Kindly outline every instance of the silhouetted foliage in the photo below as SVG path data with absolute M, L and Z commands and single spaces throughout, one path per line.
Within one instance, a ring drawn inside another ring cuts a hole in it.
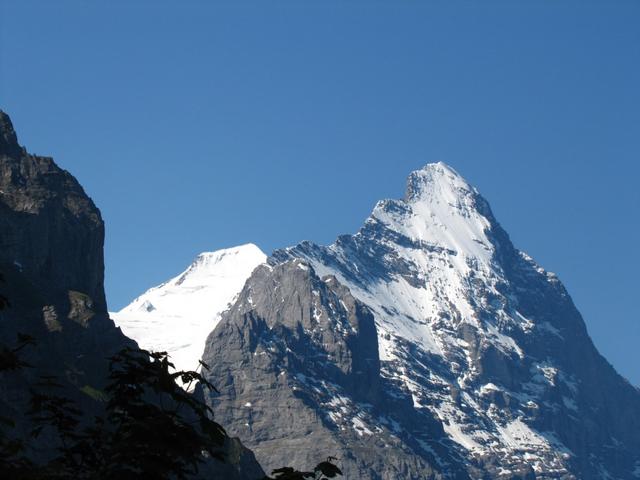
M 336 459 L 330 456 L 327 460 L 320 463 L 311 471 L 299 471 L 289 467 L 285 467 L 277 469 L 272 472 L 273 477 L 265 477 L 265 480 L 304 480 L 308 479 L 317 480 L 324 480 L 334 478 L 339 475 L 342 475 L 342 471 L 333 463 Z
M 126 348 L 112 358 L 108 385 L 105 389 L 103 413 L 89 420 L 73 401 L 63 395 L 65 387 L 52 376 L 43 377 L 31 388 L 31 399 L 28 414 L 33 426 L 30 436 L 34 439 L 46 433 L 48 439 L 55 438 L 56 451 L 52 458 L 41 464 L 36 464 L 27 458 L 25 441 L 11 438 L 0 428 L 0 476 L 4 478 L 27 479 L 98 479 L 102 480 L 131 479 L 184 479 L 197 472 L 199 464 L 209 457 L 222 458 L 222 449 L 226 436 L 224 429 L 210 418 L 212 413 L 209 407 L 175 383 L 178 377 L 186 386 L 198 381 L 208 388 L 214 388 L 200 373 L 193 371 L 173 371 L 166 352 L 151 352 Z M 26 344 L 33 344 L 32 339 L 22 336 L 17 347 L 4 349 L 9 360 L 0 364 L 0 372 L 22 368 L 28 365 L 20 360 L 18 353 Z M 12 427 L 15 423 L 9 418 L 0 418 L 3 427 Z
M 7 298 L 2 294 L 0 294 L 0 310 L 2 310 L 10 305 L 10 304 Z M 0 274 L 0 283 L 4 283 L 5 282 L 4 278 L 2 274 Z
M 109 384 L 105 390 L 109 398 L 107 403 L 105 424 L 110 428 L 102 430 L 112 433 L 106 442 L 112 448 L 108 452 L 113 473 L 109 478 L 123 478 L 127 475 L 141 477 L 142 472 L 149 478 L 184 478 L 187 474 L 197 471 L 198 464 L 207 456 L 222 458 L 222 448 L 226 435 L 224 429 L 210 418 L 212 412 L 208 406 L 176 384 L 176 379 L 180 379 L 184 384 L 189 385 L 196 381 L 209 388 L 214 388 L 200 373 L 193 371 L 169 371 L 174 367 L 168 360 L 167 352 L 151 352 L 126 348 L 113 358 Z
M 31 345 L 35 345 L 35 339 L 28 335 L 19 333 L 17 337 L 17 345 L 13 347 L 10 347 L 6 345 L 0 345 L 0 372 L 18 370 L 26 367 L 30 367 L 32 366 L 20 359 L 19 353 L 24 347 Z
M 12 418 L 2 415 L 0 418 L 0 478 L 30 478 L 30 472 L 32 472 L 34 467 L 31 461 L 24 456 L 26 445 L 24 439 L 13 437 L 9 435 L 7 431 L 16 427 L 16 422 Z M 17 345 L 12 347 L 2 344 L 0 347 L 0 374 L 9 371 L 15 371 L 29 366 L 27 363 L 22 361 L 19 356 L 19 352 L 31 342 L 27 340 L 28 336 L 19 335 Z M 7 304 L 0 304 L 0 310 L 6 308 Z

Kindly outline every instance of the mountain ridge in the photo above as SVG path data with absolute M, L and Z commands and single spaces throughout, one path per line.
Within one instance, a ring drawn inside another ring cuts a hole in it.
M 640 478 L 640 391 L 617 373 L 595 348 L 579 313 L 558 277 L 537 264 L 530 256 L 515 247 L 480 193 L 452 168 L 440 161 L 410 173 L 404 198 L 379 200 L 357 234 L 340 236 L 332 245 L 322 246 L 309 241 L 277 251 L 239 276 L 233 302 L 207 311 L 219 318 L 206 342 L 203 359 L 213 367 L 207 378 L 221 390 L 207 399 L 229 430 L 244 439 L 267 469 L 294 462 L 300 469 L 316 460 L 318 454 L 337 456 L 348 477 L 379 479 L 412 478 L 573 479 Z M 357 359 L 363 350 L 370 352 L 357 361 L 380 363 L 379 371 L 365 375 L 371 399 L 365 401 L 344 374 L 345 358 Z M 360 320 L 348 328 L 345 319 L 360 319 L 366 310 L 373 316 L 376 340 L 353 350 Z M 305 420 L 286 428 L 280 424 L 285 406 L 288 415 Z M 326 337 L 328 329 L 343 333 Z M 370 354 L 375 342 L 377 355 Z
M 453 169 L 441 163 L 429 165 L 410 174 L 405 199 L 380 201 L 357 234 L 340 236 L 334 244 L 324 247 L 308 242 L 274 252 L 268 262 L 273 268 L 298 259 L 306 264 L 321 278 L 332 277 L 373 313 L 378 336 L 381 379 L 398 397 L 408 396 L 419 420 L 400 424 L 404 445 L 426 443 L 412 454 L 428 460 L 434 471 L 446 476 L 437 457 L 429 458 L 428 452 L 437 443 L 450 442 L 459 459 L 452 472 L 477 478 L 637 478 L 640 446 L 640 395 L 595 349 L 580 315 L 557 276 L 541 268 L 528 255 L 516 249 L 491 212 L 489 203 Z M 383 418 L 401 417 L 401 412 L 392 409 L 366 418 L 357 406 L 348 411 L 323 407 L 331 419 L 317 429 L 327 432 L 347 428 L 357 418 L 374 437 L 379 428 L 386 432 Z M 356 442 L 343 449 L 343 461 L 364 478 L 392 478 L 407 465 L 397 464 L 397 472 L 376 476 L 375 469 L 363 470 L 347 458 L 349 448 L 355 448 Z M 231 405 L 244 399 L 242 392 L 223 392 L 222 399 L 210 398 L 213 406 Z M 213 335 L 228 322 L 255 314 L 251 311 L 233 311 L 224 314 Z M 208 341 L 205 359 L 213 364 L 221 358 L 221 348 Z M 260 458 L 260 441 L 239 429 Z M 315 384 L 309 379 L 305 392 L 312 397 L 320 379 Z M 267 291 L 274 290 L 270 280 L 262 280 Z M 444 436 L 433 427 L 434 420 L 443 427 Z M 250 279 L 254 291 L 261 288 Z M 313 306 L 303 303 L 302 311 Z M 213 374 L 211 381 L 223 379 Z M 234 424 L 233 415 L 225 420 Z M 345 434 L 333 432 L 340 439 Z M 422 422 L 422 433 L 416 431 Z

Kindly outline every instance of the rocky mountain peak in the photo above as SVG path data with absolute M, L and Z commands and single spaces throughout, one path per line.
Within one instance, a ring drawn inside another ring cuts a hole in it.
M 467 270 L 467 258 L 471 258 L 484 264 L 490 264 L 495 249 L 489 233 L 496 225 L 487 203 L 474 188 L 452 168 L 443 162 L 429 164 L 411 173 L 408 178 L 405 198 L 400 200 L 384 200 L 377 203 L 361 234 L 371 236 L 371 227 L 375 230 L 376 241 L 416 247 L 431 252 L 434 248 L 450 252 L 455 257 L 454 262 L 462 270 Z
M 382 377 L 398 398 L 407 393 L 422 420 L 436 419 L 462 458 L 466 472 L 473 478 L 524 478 L 565 479 L 635 478 L 640 464 L 640 436 L 630 424 L 640 425 L 640 395 L 599 356 L 588 336 L 584 322 L 558 278 L 544 270 L 523 252 L 518 251 L 495 219 L 486 200 L 452 168 L 441 163 L 428 165 L 410 174 L 405 198 L 378 202 L 364 226 L 354 235 L 342 235 L 329 247 L 306 242 L 273 253 L 270 265 L 301 258 L 322 276 L 332 275 L 369 309 L 375 317 Z M 403 425 L 418 443 L 440 435 L 428 426 L 418 429 L 415 418 Z M 624 408 L 627 424 L 610 422 Z M 388 409 L 385 418 L 397 418 L 398 410 Z M 371 431 L 384 424 L 382 420 L 366 427 Z M 605 445 L 616 445 L 614 456 Z
M 318 457 L 337 456 L 346 478 L 437 478 L 428 462 L 411 457 L 411 450 L 403 447 L 393 429 L 398 422 L 387 418 L 387 427 L 374 429 L 370 428 L 381 405 L 396 405 L 400 411 L 409 406 L 407 399 L 387 395 L 380 379 L 380 364 L 374 319 L 370 311 L 333 277 L 319 277 L 308 262 L 295 259 L 274 266 L 262 265 L 255 269 L 233 306 L 223 314 L 218 327 L 208 336 L 204 359 L 212 368 L 207 374 L 216 379 L 217 392 L 212 392 L 209 398 L 219 419 L 229 431 L 238 432 L 250 445 L 267 471 L 287 463 L 299 467 L 310 464 Z M 369 462 L 355 461 L 351 446 L 360 458 L 363 452 Z M 356 445 L 362 439 L 368 441 L 366 450 Z M 385 472 L 386 476 L 376 476 L 376 472 Z
M 10 117 L 3 112 L 0 117 L 0 237 L 3 241 L 3 247 L 0 251 L 0 264 L 19 265 L 23 274 L 44 290 L 56 292 L 53 296 L 58 298 L 70 291 L 77 292 L 90 298 L 96 312 L 106 313 L 106 303 L 103 286 L 104 270 L 103 254 L 104 226 L 100 212 L 91 199 L 71 174 L 61 168 L 50 158 L 30 154 L 18 144 Z
M 468 194 L 476 193 L 475 188 L 470 185 L 456 170 L 443 162 L 427 163 L 424 167 L 410 173 L 407 182 L 405 200 L 409 202 L 414 202 L 427 199 L 436 199 L 443 196 L 458 196 Z
M 10 118 L 4 111 L 0 110 L 0 155 L 4 155 L 10 157 L 19 155 L 22 150 L 18 143 L 17 137 Z

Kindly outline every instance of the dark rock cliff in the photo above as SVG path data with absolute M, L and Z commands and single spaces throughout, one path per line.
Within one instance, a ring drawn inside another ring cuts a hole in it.
M 63 385 L 63 395 L 72 399 L 87 413 L 99 412 L 101 407 L 92 397 L 105 386 L 108 372 L 108 359 L 125 346 L 135 347 L 135 342 L 124 336 L 108 315 L 103 284 L 104 274 L 103 244 L 105 228 L 100 212 L 73 176 L 57 166 L 51 158 L 32 155 L 19 145 L 10 118 L 0 110 L 0 272 L 4 280 L 0 285 L 0 293 L 9 299 L 10 307 L 0 311 L 0 344 L 14 346 L 18 333 L 28 334 L 35 339 L 37 345 L 23 349 L 21 358 L 32 366 L 15 372 L 4 372 L 0 389 L 0 407 L 3 415 L 16 421 L 15 433 L 19 436 L 28 435 L 29 425 L 25 415 L 30 396 L 29 390 L 43 375 L 55 376 Z M 212 461 L 203 465 L 199 478 L 222 478 L 232 480 L 255 480 L 263 477 L 263 471 L 250 450 L 246 449 L 239 440 L 230 438 L 226 443 L 227 463 Z M 38 450 L 46 455 L 47 441 L 45 437 Z
M 3 342 L 10 345 L 18 332 L 30 334 L 37 340 L 37 348 L 25 350 L 26 360 L 36 368 L 25 370 L 24 375 L 54 374 L 78 389 L 85 387 L 101 388 L 106 378 L 107 358 L 126 345 L 133 345 L 109 319 L 103 286 L 104 266 L 103 254 L 104 226 L 100 212 L 72 175 L 57 166 L 51 158 L 32 155 L 19 145 L 10 118 L 0 111 L 0 269 L 7 282 L 1 286 L 12 306 L 1 313 L 0 336 Z M 19 395 L 23 380 L 16 379 L 15 390 L 5 385 L 1 395 Z

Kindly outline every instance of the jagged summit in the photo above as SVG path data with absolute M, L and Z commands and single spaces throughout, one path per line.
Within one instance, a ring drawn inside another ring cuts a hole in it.
M 640 395 L 603 360 L 589 339 L 584 322 L 558 278 L 542 269 L 526 254 L 516 249 L 493 215 L 487 201 L 454 170 L 440 162 L 410 173 L 405 199 L 379 201 L 362 228 L 354 235 L 342 235 L 329 247 L 307 242 L 275 252 L 269 262 L 272 266 L 297 258 L 306 260 L 320 277 L 332 275 L 375 314 L 382 377 L 392 385 L 387 389 L 399 397 L 410 395 L 414 409 L 429 418 L 436 418 L 466 463 L 465 468 L 472 478 L 527 478 L 562 479 L 640 478 L 640 466 Z M 407 435 L 405 442 L 431 442 L 437 433 L 415 423 L 403 424 L 397 412 L 389 411 L 376 423 L 365 425 L 370 432 L 383 427 L 385 419 L 395 418 Z M 340 429 L 349 427 L 344 410 L 328 413 Z M 622 408 L 627 422 L 612 424 L 609 419 L 619 416 Z M 364 414 L 355 407 L 347 416 L 362 420 Z M 615 445 L 615 458 L 607 445 Z
M 12 157 L 21 155 L 22 149 L 18 143 L 17 137 L 11 120 L 8 114 L 1 110 L 0 111 L 0 155 Z
M 521 352 L 514 341 L 498 332 L 496 319 L 486 322 L 480 320 L 476 304 L 490 293 L 497 293 L 505 281 L 503 266 L 496 260 L 501 240 L 511 254 L 513 249 L 506 235 L 494 218 L 488 204 L 470 184 L 451 167 L 439 161 L 409 174 L 405 199 L 389 199 L 378 202 L 362 228 L 353 236 L 343 235 L 332 245 L 325 247 L 308 242 L 274 252 L 272 263 L 294 257 L 306 259 L 320 275 L 335 275 L 375 312 L 379 328 L 385 340 L 380 342 L 380 357 L 389 361 L 397 356 L 396 341 L 410 341 L 433 353 L 442 354 L 462 323 L 472 325 L 491 338 L 503 352 Z M 520 317 L 503 317 L 514 326 L 521 324 Z M 482 287 L 475 296 L 474 291 L 481 281 Z M 450 327 L 440 330 L 444 322 Z
M 427 247 L 440 248 L 454 252 L 458 258 L 454 260 L 460 268 L 465 268 L 466 258 L 471 257 L 485 263 L 490 262 L 493 254 L 493 246 L 487 232 L 494 227 L 495 221 L 487 203 L 469 183 L 453 169 L 441 162 L 426 165 L 408 176 L 406 194 L 404 200 L 385 200 L 377 203 L 364 229 L 373 226 L 400 235 L 406 243 L 423 244 Z
M 449 190 L 456 189 L 469 192 L 476 192 L 475 188 L 468 184 L 464 178 L 454 169 L 450 166 L 441 161 L 434 163 L 428 163 L 423 167 L 410 173 L 407 180 L 407 186 L 405 200 L 409 202 L 418 200 L 426 195 L 436 196 L 433 193 L 440 193 L 445 189 Z
M 250 243 L 235 247 L 199 254 L 185 271 L 168 281 L 147 291 L 121 310 L 110 315 L 124 333 L 138 342 L 142 348 L 168 351 L 176 367 L 180 369 L 192 369 L 196 367 L 203 352 L 205 339 L 208 333 L 213 330 L 220 314 L 236 296 L 255 267 L 266 260 L 266 255 L 255 245 Z
M 106 312 L 106 303 L 103 286 L 104 268 L 102 248 L 104 236 L 104 224 L 99 210 L 74 177 L 68 172 L 60 168 L 51 157 L 45 157 L 31 154 L 17 143 L 17 139 L 11 120 L 3 111 L 0 115 L 0 230 L 3 240 L 3 246 L 0 250 L 0 262 L 18 263 L 42 288 L 77 291 L 89 295 L 96 310 Z

